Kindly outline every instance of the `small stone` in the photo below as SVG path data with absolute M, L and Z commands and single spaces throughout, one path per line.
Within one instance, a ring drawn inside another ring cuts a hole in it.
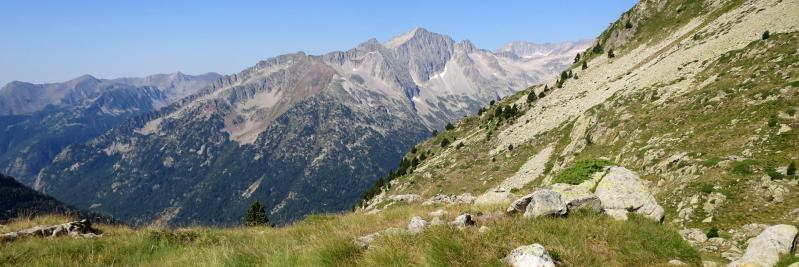
M 686 266 L 687 264 L 679 260 L 675 259 L 674 260 L 670 260 L 668 263 L 669 265 L 680 266 Z
M 554 267 L 556 266 L 553 260 L 542 245 L 536 243 L 530 245 L 519 247 L 511 251 L 508 256 L 504 259 L 509 265 L 516 267 Z
M 408 229 L 410 233 L 415 234 L 417 234 L 423 232 L 429 225 L 429 223 L 421 217 L 419 216 L 416 216 L 412 217 L 408 225 Z
M 450 222 L 450 225 L 454 225 L 460 229 L 462 229 L 466 227 L 475 225 L 476 223 L 473 219 L 472 215 L 468 213 L 464 213 L 456 217 L 454 221 Z

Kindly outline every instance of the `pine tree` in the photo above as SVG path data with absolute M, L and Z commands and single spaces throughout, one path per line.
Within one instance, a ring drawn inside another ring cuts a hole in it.
M 627 20 L 625 24 L 625 28 L 627 29 L 631 29 L 633 26 L 633 25 L 630 20 Z
M 614 58 L 615 56 L 615 54 L 612 48 L 608 50 L 608 57 L 610 58 Z
M 450 124 L 452 123 L 447 123 L 447 125 L 445 127 L 446 130 L 451 130 L 455 129 L 454 125 Z
M 762 35 L 762 39 L 764 40 L 769 39 L 770 35 L 770 33 L 767 29 Z
M 796 166 L 795 162 L 791 162 L 787 168 L 786 174 L 790 176 L 792 176 L 796 175 Z
M 580 53 L 577 53 L 574 60 L 574 63 L 576 63 L 580 61 L 581 55 Z
M 441 143 L 440 146 L 443 148 L 449 145 L 450 141 L 446 138 L 444 138 Z
M 588 68 L 587 63 L 588 62 L 584 61 L 582 63 L 582 70 L 584 70 Z
M 432 137 L 436 137 L 438 133 L 438 131 L 434 129 L 431 133 Z
M 537 100 L 537 98 L 535 92 L 536 91 L 532 91 L 528 94 L 527 99 L 527 103 L 530 103 L 536 100 Z
M 256 201 L 251 206 L 247 212 L 246 221 L 246 225 L 251 226 L 265 226 L 269 225 L 269 221 L 266 215 L 265 206 L 260 203 Z

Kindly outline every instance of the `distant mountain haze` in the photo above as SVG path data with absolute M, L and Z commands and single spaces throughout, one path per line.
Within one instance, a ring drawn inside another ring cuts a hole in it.
M 254 201 L 265 203 L 271 220 L 280 223 L 289 222 L 310 213 L 342 211 L 349 208 L 376 179 L 396 167 L 401 156 L 415 144 L 429 136 L 430 132 L 477 110 L 490 102 L 552 77 L 571 64 L 575 54 L 589 46 L 589 42 L 566 44 L 560 49 L 540 50 L 540 56 L 482 50 L 467 41 L 456 41 L 447 36 L 416 28 L 384 43 L 371 39 L 352 49 L 315 56 L 300 52 L 270 58 L 238 73 L 222 77 L 196 93 L 158 110 L 134 117 L 91 140 L 71 145 L 59 152 L 48 166 L 27 182 L 40 190 L 79 207 L 91 208 L 137 224 L 175 225 L 198 224 L 238 224 L 247 207 Z

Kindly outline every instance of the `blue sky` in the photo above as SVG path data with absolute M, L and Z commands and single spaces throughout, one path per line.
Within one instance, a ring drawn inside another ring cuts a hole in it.
M 0 4 L 0 85 L 15 80 L 41 83 L 63 81 L 85 74 L 91 74 L 101 78 L 127 77 L 179 71 L 193 75 L 212 71 L 224 74 L 235 73 L 265 58 L 298 51 L 315 54 L 348 49 L 372 37 L 385 41 L 417 26 L 452 36 L 455 40 L 469 39 L 479 47 L 493 50 L 510 41 L 551 42 L 592 38 L 596 36 L 622 13 L 635 5 L 633 0 L 595 1 L 591 0 L 549 1 L 425 1 L 419 0 L 385 1 L 152 1 L 34 1 L 5 1 Z

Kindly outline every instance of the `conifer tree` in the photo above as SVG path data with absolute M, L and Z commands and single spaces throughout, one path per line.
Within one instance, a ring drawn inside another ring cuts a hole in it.
M 266 215 L 265 206 L 260 203 L 256 201 L 252 204 L 247 212 L 246 221 L 246 225 L 251 226 L 264 226 L 268 225 L 269 221 Z

